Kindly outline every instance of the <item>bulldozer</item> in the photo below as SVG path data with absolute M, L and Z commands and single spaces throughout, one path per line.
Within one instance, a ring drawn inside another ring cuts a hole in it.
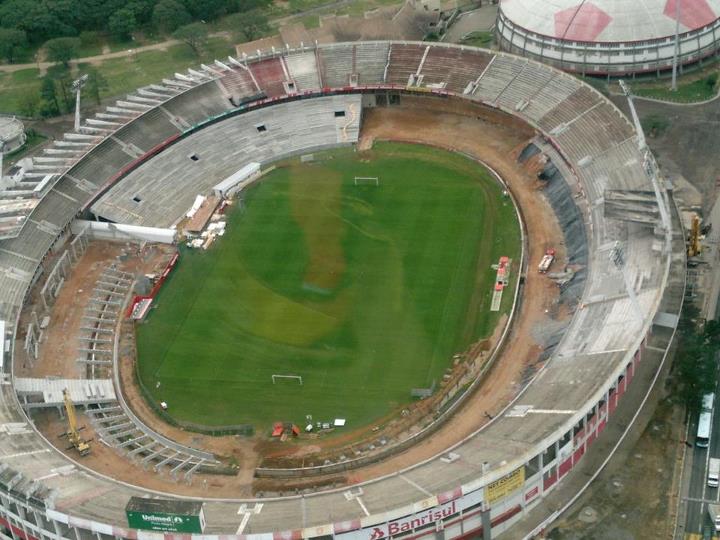
M 83 428 L 77 426 L 77 421 L 75 413 L 75 407 L 70 397 L 69 391 L 67 389 L 63 389 L 63 397 L 68 425 L 68 431 L 61 436 L 67 438 L 71 445 L 68 449 L 74 448 L 82 456 L 87 456 L 90 452 L 91 449 L 88 441 L 81 437 L 80 432 Z

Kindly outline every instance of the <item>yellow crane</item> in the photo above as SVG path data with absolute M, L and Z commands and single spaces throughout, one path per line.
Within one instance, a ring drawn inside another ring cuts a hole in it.
M 63 389 L 63 394 L 64 404 L 66 412 L 68 424 L 68 431 L 63 435 L 67 437 L 71 444 L 78 452 L 82 456 L 87 456 L 90 452 L 90 447 L 89 442 L 85 440 L 81 437 L 79 431 L 83 428 L 78 428 L 74 405 L 70 397 L 69 391 L 67 389 Z
M 700 230 L 700 220 L 697 215 L 693 215 L 691 222 L 690 234 L 689 235 L 688 240 L 687 257 L 693 257 L 699 255 L 702 251 L 702 246 L 700 242 L 701 231 Z

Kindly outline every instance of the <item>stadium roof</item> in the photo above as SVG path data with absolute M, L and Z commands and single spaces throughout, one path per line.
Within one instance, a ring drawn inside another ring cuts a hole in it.
M 517 25 L 535 33 L 571 41 L 625 42 L 650 40 L 672 36 L 675 32 L 676 18 L 680 20 L 680 33 L 703 27 L 715 21 L 720 14 L 720 0 L 515 0 L 502 0 L 501 7 L 504 14 Z M 675 16 L 679 7 L 679 17 Z

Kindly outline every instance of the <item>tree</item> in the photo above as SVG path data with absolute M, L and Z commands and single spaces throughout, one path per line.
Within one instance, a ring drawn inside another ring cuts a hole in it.
M 27 117 L 34 117 L 38 110 L 41 104 L 41 99 L 39 94 L 36 90 L 35 92 L 28 92 L 24 93 L 20 99 L 19 109 L 21 114 Z
M 79 34 L 80 43 L 82 47 L 99 46 L 101 42 L 100 35 L 97 31 L 88 30 L 90 31 L 84 31 Z
M 130 0 L 125 5 L 126 8 L 132 10 L 139 25 L 142 25 L 151 21 L 155 0 Z
M 27 36 L 25 31 L 17 29 L 4 28 L 0 28 L 0 55 L 9 63 L 13 63 L 17 49 L 27 44 Z
M 60 64 L 49 67 L 46 75 L 51 78 L 55 84 L 57 99 L 59 106 L 60 112 L 70 112 L 74 109 L 75 93 L 72 87 L 74 78 L 71 73 L 69 67 Z
M 269 6 L 272 2 L 272 0 L 236 0 L 233 7 L 230 11 L 245 12 Z
M 160 0 L 156 5 L 153 11 L 152 20 L 155 27 L 164 32 L 171 32 L 182 26 L 191 23 L 191 17 L 184 6 L 176 0 Z
M 193 0 L 184 0 L 184 4 L 187 9 L 195 20 L 213 20 L 227 13 L 230 7 L 230 3 L 226 0 L 204 0 L 200 2 Z
M 195 54 L 199 56 L 200 48 L 207 42 L 208 34 L 206 26 L 202 23 L 191 23 L 177 29 L 173 34 L 174 38 L 183 42 L 190 46 Z
M 78 54 L 78 49 L 80 45 L 80 41 L 78 38 L 65 37 L 61 38 L 57 38 L 47 41 L 44 46 L 47 52 L 47 57 L 51 62 L 60 63 L 67 68 L 70 62 L 73 58 L 77 58 Z
M 7 0 L 0 4 L 0 26 L 7 28 L 13 28 L 25 31 L 31 41 L 37 43 L 52 37 L 75 34 L 76 30 L 59 17 L 59 10 L 62 2 L 40 2 L 33 0 Z
M 107 91 L 108 87 L 107 81 L 101 72 L 94 68 L 88 68 L 87 72 L 88 78 L 84 90 L 87 94 L 93 98 L 99 106 L 101 99 L 101 92 Z
M 41 114 L 44 116 L 55 116 L 60 113 L 60 109 L 57 97 L 54 80 L 51 75 L 46 75 L 42 80 L 40 94 L 42 101 Z
M 111 15 L 108 21 L 108 29 L 117 39 L 125 40 L 129 39 L 137 27 L 137 22 L 134 11 L 129 8 L 124 8 L 117 11 Z
M 231 28 L 235 28 L 240 35 L 247 41 L 253 41 L 269 30 L 268 18 L 263 13 L 256 9 L 242 13 L 237 13 L 230 16 L 225 19 Z

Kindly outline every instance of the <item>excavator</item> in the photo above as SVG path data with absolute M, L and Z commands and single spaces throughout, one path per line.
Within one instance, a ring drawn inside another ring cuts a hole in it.
M 85 456 L 89 454 L 91 449 L 89 442 L 82 438 L 79 432 L 84 428 L 78 428 L 74 405 L 70 397 L 69 391 L 67 389 L 63 389 L 63 396 L 66 415 L 68 423 L 68 431 L 61 436 L 67 437 L 72 446 L 69 448 L 75 448 L 81 456 Z

